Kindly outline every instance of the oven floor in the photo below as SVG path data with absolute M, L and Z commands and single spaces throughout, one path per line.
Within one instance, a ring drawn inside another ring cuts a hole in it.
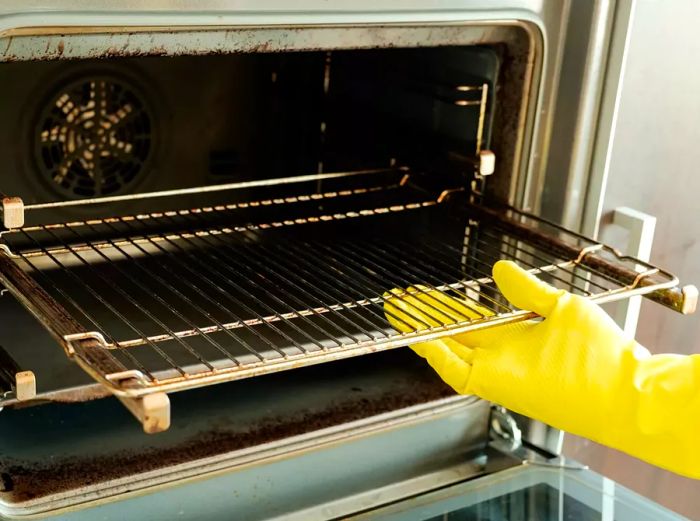
M 117 478 L 230 452 L 450 396 L 454 393 L 440 381 L 426 364 L 406 348 L 333 363 L 171 395 L 174 421 L 170 431 L 156 435 L 146 435 L 122 405 L 112 398 L 76 404 L 55 403 L 23 409 L 9 409 L 0 413 L 0 451 L 3 455 L 0 472 L 5 490 L 0 495 L 2 503 L 19 504 L 44 496 Z

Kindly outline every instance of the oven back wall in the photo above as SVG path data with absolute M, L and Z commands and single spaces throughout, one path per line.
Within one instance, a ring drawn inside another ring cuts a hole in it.
M 0 185 L 5 193 L 19 194 L 28 202 L 120 194 L 208 184 L 259 177 L 277 177 L 315 171 L 318 154 L 318 131 L 323 69 L 321 53 L 298 53 L 291 55 L 257 54 L 220 56 L 11 63 L 0 65 L 0 156 L 5 166 Z
M 20 196 L 27 203 L 125 194 L 238 181 L 367 168 L 383 168 L 395 163 L 429 167 L 444 163 L 450 152 L 474 155 L 477 134 L 485 146 L 490 138 L 489 124 L 479 132 L 481 88 L 486 83 L 486 123 L 490 122 L 496 97 L 493 93 L 498 78 L 500 58 L 498 50 L 487 47 L 447 47 L 443 48 L 237 54 L 209 56 L 155 57 L 10 63 L 0 65 L 0 159 L 4 166 L 0 187 L 3 193 Z

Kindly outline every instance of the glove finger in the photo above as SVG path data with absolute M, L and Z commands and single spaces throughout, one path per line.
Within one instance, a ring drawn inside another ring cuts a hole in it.
M 425 342 L 421 342 L 409 346 L 413 351 L 420 356 L 427 359 L 429 357 L 431 350 L 447 348 L 453 352 L 458 357 L 465 362 L 471 364 L 473 359 L 473 349 L 450 338 L 443 338 Z
M 430 366 L 437 372 L 441 379 L 456 391 L 461 394 L 467 394 L 468 383 L 471 372 L 471 364 L 451 349 L 449 339 L 443 339 L 420 343 L 410 347 L 418 354 L 426 359 Z M 471 359 L 471 351 L 463 346 L 458 346 L 459 352 L 467 358 Z
M 504 332 L 508 325 L 499 326 L 471 331 L 453 336 L 452 339 L 456 342 L 468 348 L 482 348 L 497 344 L 498 339 L 502 337 Z
M 452 339 L 471 350 L 479 348 L 486 349 L 497 347 L 501 347 L 513 337 L 524 337 L 534 327 L 539 323 L 535 321 L 523 321 L 510 324 L 500 325 L 468 332 L 456 335 Z
M 387 319 L 393 328 L 401 332 L 410 332 L 429 328 L 437 324 L 424 311 L 419 300 L 414 298 L 401 289 L 394 289 L 389 292 L 385 293 L 384 312 Z
M 424 296 L 429 298 L 423 299 L 423 303 L 428 303 L 429 307 L 426 312 L 431 313 L 434 318 L 440 318 L 448 315 L 454 321 L 462 321 L 478 319 L 493 315 L 492 311 L 480 305 L 475 301 L 458 298 L 441 291 L 435 290 L 428 291 L 422 286 L 415 287 L 424 292 Z
M 518 308 L 534 312 L 541 316 L 546 318 L 554 307 L 561 296 L 567 292 L 559 290 L 544 282 L 521 268 L 512 261 L 498 261 L 493 268 L 493 277 L 499 289 L 508 300 Z
M 441 339 L 450 350 L 462 360 L 470 365 L 472 363 L 474 355 L 474 350 L 466 345 L 461 343 L 457 341 L 452 338 L 445 338 Z
M 492 312 L 474 302 L 468 302 L 455 298 L 440 291 L 428 289 L 422 286 L 415 286 L 405 290 L 395 289 L 385 294 L 386 299 L 384 304 L 385 314 L 391 325 L 396 329 L 403 332 L 419 330 L 464 321 L 478 319 L 492 314 Z

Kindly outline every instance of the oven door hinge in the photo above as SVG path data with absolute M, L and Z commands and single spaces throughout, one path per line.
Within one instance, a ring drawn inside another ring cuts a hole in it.
M 522 432 L 515 419 L 508 410 L 501 406 L 495 405 L 491 408 L 490 425 L 490 438 L 493 440 L 498 440 L 509 445 L 510 450 L 514 451 L 518 449 L 522 446 Z
M 586 470 L 588 467 L 563 456 L 551 454 L 529 443 L 523 441 L 523 434 L 514 417 L 508 410 L 501 406 L 495 405 L 491 408 L 490 429 L 491 446 L 496 449 L 518 459 L 522 465 L 527 465 L 559 468 L 573 470 Z

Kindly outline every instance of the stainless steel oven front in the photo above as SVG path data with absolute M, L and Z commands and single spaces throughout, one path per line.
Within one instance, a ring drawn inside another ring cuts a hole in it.
M 681 314 L 694 311 L 698 292 L 669 273 L 576 233 L 583 215 L 598 203 L 588 172 L 605 156 L 612 97 L 616 90 L 629 6 L 623 2 L 462 1 L 434 3 L 226 2 L 23 2 L 0 9 L 0 147 L 3 228 L 0 237 L 2 407 L 0 515 L 82 519 L 259 518 L 435 518 L 446 515 L 540 518 L 567 515 L 660 519 L 671 515 L 598 477 L 559 456 L 560 433 L 472 397 L 456 396 L 404 346 L 424 340 L 530 318 L 501 297 L 489 275 L 491 263 L 510 258 L 555 284 L 602 303 L 643 295 Z M 394 331 L 387 319 L 401 320 L 396 301 L 421 299 L 427 314 Z M 478 304 L 470 316 L 448 313 L 432 300 L 435 290 Z

